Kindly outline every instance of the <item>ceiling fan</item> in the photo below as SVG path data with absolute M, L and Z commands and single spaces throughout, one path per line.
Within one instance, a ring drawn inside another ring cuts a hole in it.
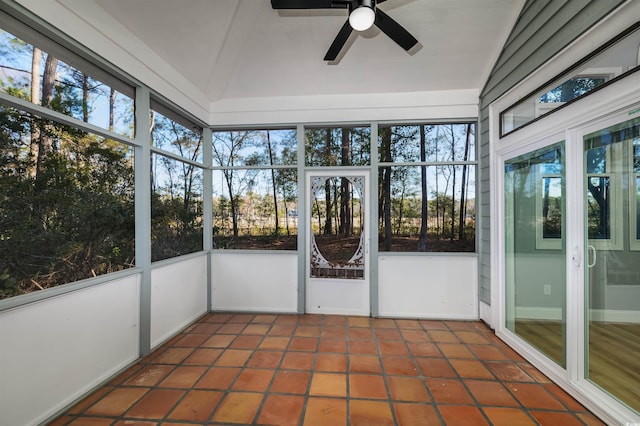
M 276 10 L 281 9 L 310 9 L 347 8 L 350 16 L 341 29 L 326 53 L 324 60 L 329 61 L 335 60 L 351 34 L 352 30 L 363 31 L 375 25 L 395 42 L 407 51 L 414 47 L 419 42 L 410 33 L 388 15 L 375 6 L 387 0 L 271 0 L 272 8 Z

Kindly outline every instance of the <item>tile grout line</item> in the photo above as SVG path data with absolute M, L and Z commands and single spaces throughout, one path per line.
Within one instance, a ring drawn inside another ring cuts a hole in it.
M 278 322 L 280 315 L 274 315 L 271 323 L 255 322 L 261 315 L 229 314 L 224 322 L 207 321 L 217 314 L 209 312 L 158 348 L 159 352 L 139 361 L 90 394 L 85 399 L 90 398 L 104 388 L 109 389 L 95 400 L 75 413 L 62 413 L 60 417 L 67 417 L 64 424 L 69 424 L 83 418 L 109 418 L 112 424 L 121 421 L 145 421 L 140 417 L 126 416 L 155 390 L 179 391 L 183 394 L 163 414 L 161 418 L 153 418 L 155 422 L 173 421 L 169 417 L 193 391 L 200 390 L 223 394 L 207 419 L 211 422 L 229 394 L 233 392 L 243 392 L 261 394 L 262 398 L 253 416 L 253 424 L 259 420 L 269 397 L 281 394 L 272 390 L 278 371 L 299 371 L 282 368 L 288 353 L 311 353 L 311 370 L 299 370 L 309 372 L 305 395 L 282 393 L 283 396 L 301 396 L 303 400 L 298 424 L 303 425 L 307 411 L 314 376 L 318 371 L 322 339 L 325 330 L 338 324 L 329 322 L 326 317 L 316 318 L 297 316 L 283 351 L 265 348 L 264 352 L 281 352 L 280 360 L 272 367 L 253 367 L 249 365 L 261 345 Z M 416 329 L 393 319 L 368 319 L 367 327 L 349 326 L 349 316 L 344 316 L 344 338 L 326 337 L 330 339 L 344 340 L 345 398 L 330 396 L 326 398 L 345 401 L 347 425 L 351 423 L 351 401 L 358 400 L 380 402 L 380 398 L 370 397 L 354 398 L 351 394 L 351 375 L 361 372 L 351 372 L 351 355 L 368 356 L 367 352 L 351 354 L 350 330 L 360 328 L 369 330 L 375 347 L 377 360 L 387 396 L 386 400 L 394 424 L 399 424 L 388 378 L 399 376 L 413 376 L 404 372 L 390 375 L 383 361 L 384 358 L 406 358 L 394 353 L 393 345 L 389 344 L 390 353 L 384 356 L 381 342 L 396 342 L 392 335 L 375 330 L 393 330 L 400 335 L 399 340 L 415 370 L 420 373 L 416 376 L 426 391 L 432 403 L 414 403 L 430 406 L 440 421 L 444 423 L 444 418 L 438 406 L 463 406 L 474 407 L 479 410 L 484 420 L 491 424 L 491 420 L 484 408 L 514 409 L 524 414 L 535 423 L 539 423 L 533 412 L 568 414 L 584 425 L 585 421 L 579 414 L 590 414 L 588 410 L 576 411 L 546 386 L 554 382 L 542 382 L 522 365 L 531 365 L 524 360 L 517 359 L 503 350 L 504 344 L 491 338 L 496 335 L 479 329 L 476 324 L 459 328 L 458 322 L 438 321 L 445 329 L 427 328 L 427 323 L 416 319 L 420 331 L 428 338 L 428 342 L 414 342 L 433 344 L 440 357 L 418 356 L 411 349 L 410 342 L 402 331 Z M 452 378 L 432 376 L 433 380 L 454 381 L 471 397 L 472 404 L 438 403 L 427 382 L 428 378 L 418 363 L 418 358 L 445 360 L 454 375 Z M 476 381 L 484 381 L 500 384 L 519 407 L 481 404 L 467 384 Z M 89 414 L 88 410 L 107 398 L 119 389 L 143 389 L 143 393 L 117 415 Z M 521 385 L 544 391 L 547 396 L 562 409 L 528 407 L 513 391 L 511 387 Z M 233 368 L 240 369 L 225 390 L 194 387 L 214 368 Z M 259 370 L 272 371 L 272 375 L 264 390 L 254 390 L 232 389 L 247 370 Z M 159 386 L 182 367 L 202 367 L 204 371 L 187 387 L 165 387 Z M 196 346 L 191 342 L 186 346 L 177 346 L 186 338 L 195 334 L 233 336 L 224 348 L 202 347 L 206 339 Z M 314 351 L 291 349 L 295 337 L 311 337 L 295 334 L 301 326 L 318 326 Z M 452 363 L 452 359 L 473 360 L 487 370 L 491 378 L 463 377 Z M 171 367 L 151 385 L 138 386 L 126 383 L 145 369 L 155 366 Z M 524 372 L 531 380 L 520 382 L 503 381 L 491 366 L 500 364 L 515 366 Z M 251 351 L 241 366 L 215 366 L 227 350 Z M 200 349 L 218 349 L 222 351 L 207 364 L 184 364 Z M 155 363 L 171 349 L 181 349 L 187 352 L 180 360 L 172 364 Z M 473 350 L 475 346 L 493 348 L 505 356 L 506 360 L 494 360 Z M 446 344 L 460 345 L 466 352 L 460 358 L 447 356 L 441 346 Z M 259 336 L 258 341 L 249 348 L 232 346 L 240 337 Z M 435 341 L 432 332 L 446 331 L 455 337 L 455 341 Z M 268 326 L 263 334 L 243 334 L 250 325 Z M 197 327 L 206 324 L 218 324 L 217 329 L 207 333 L 196 333 Z M 242 325 L 235 333 L 222 334 L 217 331 L 225 325 Z M 327 354 L 338 355 L 334 346 L 327 346 Z M 480 337 L 488 343 L 474 342 L 474 337 Z M 340 372 L 332 370 L 321 371 L 330 374 Z M 70 410 L 84 401 L 80 400 Z M 326 368 L 335 368 L 331 364 Z
M 482 360 L 477 357 L 475 353 L 468 348 L 466 342 L 462 339 L 450 328 L 448 323 L 444 323 L 448 328 L 453 331 L 456 336 L 461 342 L 464 346 L 471 354 L 474 358 L 477 361 L 487 369 L 494 379 L 489 381 L 493 382 L 497 382 L 501 384 L 510 394 L 510 391 L 507 386 L 506 387 L 500 378 L 489 368 L 485 364 Z M 478 402 L 474 394 L 468 388 L 466 384 L 466 380 L 470 378 L 464 378 L 460 377 L 459 381 L 463 387 L 468 393 L 474 402 L 476 407 L 483 417 L 489 424 L 493 424 L 491 420 L 486 412 L 483 408 L 484 406 Z M 522 405 L 519 399 L 512 395 L 512 397 L 521 407 Z M 527 413 L 528 416 L 533 422 L 537 423 L 535 419 Z

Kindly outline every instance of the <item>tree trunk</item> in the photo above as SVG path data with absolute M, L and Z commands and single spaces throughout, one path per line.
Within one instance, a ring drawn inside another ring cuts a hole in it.
M 334 226 L 337 236 L 340 228 L 340 223 L 339 210 L 338 201 L 339 193 L 338 188 L 337 181 L 333 181 L 332 189 L 333 193 L 333 197 L 332 202 L 333 200 L 332 212 L 334 215 Z
M 54 90 L 56 78 L 56 72 L 58 63 L 58 59 L 48 54 L 45 63 L 45 67 L 42 80 L 42 106 L 51 107 L 51 103 L 53 99 Z M 39 175 L 42 169 L 44 160 L 47 155 L 53 148 L 52 141 L 50 134 L 52 130 L 52 126 L 42 121 L 42 126 L 40 130 L 40 135 L 38 149 L 38 154 L 36 164 L 36 175 Z
M 43 106 L 50 107 L 53 99 L 53 90 L 55 86 L 57 71 L 58 59 L 48 54 L 45 63 L 45 68 L 43 76 L 42 87 L 42 102 Z
M 404 204 L 406 189 L 406 185 L 403 181 L 402 190 L 400 196 L 398 211 L 396 234 L 396 235 L 400 235 L 402 227 L 403 218 L 404 210 Z
M 330 179 L 327 179 L 325 186 L 325 218 L 324 235 L 331 235 L 333 231 L 332 221 L 331 198 L 331 184 Z M 331 148 L 331 130 L 326 128 L 325 151 L 325 155 L 328 162 L 330 158 Z
M 456 166 L 452 164 L 452 176 L 453 180 L 452 185 L 451 210 L 451 220 L 450 222 L 451 226 L 450 241 L 453 241 L 455 237 L 455 196 L 456 174 Z M 451 157 L 452 161 L 455 161 L 455 138 L 453 125 L 450 126 L 451 136 Z
M 340 201 L 340 234 L 346 236 L 350 236 L 353 232 L 351 209 L 350 200 L 350 183 L 348 179 L 344 177 L 341 178 Z M 341 166 L 347 166 L 351 165 L 350 150 L 350 129 L 342 128 L 341 149 Z
M 273 200 L 274 204 L 275 216 L 275 229 L 274 233 L 277 237 L 280 231 L 279 226 L 278 207 L 276 182 L 275 169 L 271 168 L 272 186 Z M 273 159 L 273 155 L 271 143 L 270 138 L 270 133 L 271 132 L 267 131 L 267 144 L 270 164 L 272 167 L 274 163 Z
M 238 211 L 237 200 L 233 193 L 233 188 L 232 184 L 233 178 L 233 171 L 228 169 L 224 169 L 223 173 L 229 194 L 230 205 L 231 211 L 232 220 L 233 236 L 237 238 L 239 233 L 238 226 Z
M 319 227 L 323 226 L 322 225 L 321 209 L 317 198 L 314 197 L 314 203 L 316 207 L 316 211 L 318 222 Z M 322 231 L 320 228 L 318 233 L 320 234 Z
M 461 241 L 465 240 L 465 222 L 466 216 L 467 178 L 467 169 L 468 167 L 465 163 L 462 167 L 462 183 L 460 200 L 459 217 L 459 240 Z M 467 162 L 469 153 L 471 134 L 472 129 L 472 125 L 470 122 L 467 126 L 464 155 L 463 157 L 463 161 Z
M 34 46 L 33 51 L 32 59 L 31 78 L 31 102 L 36 105 L 40 103 L 40 87 L 41 83 L 40 74 L 41 65 L 42 51 Z
M 285 182 L 287 178 L 286 176 L 286 172 L 282 171 L 278 171 L 278 173 L 284 173 L 281 175 L 279 175 L 280 179 L 284 206 L 285 210 L 285 217 L 286 231 L 288 237 L 290 235 L 289 216 L 289 211 L 288 207 L 287 198 L 286 186 Z
M 598 186 L 593 185 L 591 179 L 587 179 L 587 185 L 589 191 L 598 205 L 598 217 L 597 234 L 599 238 L 609 238 L 610 234 L 608 226 L 609 206 L 607 200 L 609 195 L 607 190 L 606 177 L 596 177 L 599 183 Z
M 31 75 L 31 102 L 36 105 L 40 103 L 40 94 L 41 80 L 40 75 L 42 52 L 40 49 L 34 47 L 33 49 Z M 30 159 L 37 161 L 38 157 L 39 145 L 41 131 L 39 121 L 34 118 L 31 123 Z M 29 176 L 36 179 L 37 172 L 37 168 L 35 164 L 29 166 Z
M 82 118 L 83 122 L 87 123 L 89 118 L 89 105 L 88 101 L 89 95 L 89 76 L 83 73 L 82 76 Z
M 421 169 L 421 221 L 418 245 L 418 251 L 425 252 L 427 248 L 428 211 L 427 177 L 426 170 L 426 166 L 422 164 Z M 422 162 L 426 161 L 426 144 L 425 125 L 420 125 L 420 161 Z
M 391 167 L 384 167 L 382 170 L 381 191 L 382 193 L 380 198 L 382 202 L 382 214 L 384 229 L 384 245 L 383 247 L 385 251 L 391 251 L 391 245 L 392 232 L 391 223 L 391 174 L 392 170 Z M 391 133 L 390 129 L 384 129 L 381 133 L 382 140 L 381 143 L 382 162 L 392 162 L 391 147 Z
M 439 167 L 436 167 L 435 191 L 436 193 L 435 204 L 436 204 L 435 208 L 436 216 L 436 239 L 439 240 L 440 238 L 440 229 L 441 231 L 440 222 L 440 217 L 439 219 L 440 211 L 440 205 L 439 207 L 440 202 L 439 181 Z M 439 134 L 440 126 L 436 126 L 435 147 L 436 155 L 438 155 L 438 150 Z M 441 230 L 444 231 L 444 229 Z
M 115 89 L 111 88 L 110 90 L 109 107 L 109 122 L 108 124 L 110 132 L 114 130 L 114 114 L 116 97 L 117 91 L 116 93 Z
M 151 185 L 151 193 L 156 192 L 156 182 L 154 170 L 155 170 L 153 158 L 158 158 L 151 155 L 150 167 Z M 150 142 L 153 141 L 153 135 L 155 127 L 155 111 L 151 110 L 150 113 L 150 124 L 149 128 Z

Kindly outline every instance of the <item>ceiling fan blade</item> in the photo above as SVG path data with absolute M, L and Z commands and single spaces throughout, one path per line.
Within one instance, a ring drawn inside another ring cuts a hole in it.
M 394 41 L 404 49 L 408 51 L 418 43 L 418 40 L 413 37 L 410 33 L 394 20 L 380 9 L 376 9 L 375 25 Z
M 348 20 L 347 20 L 341 29 L 328 50 L 324 58 L 325 61 L 334 61 L 337 57 L 341 50 L 344 46 L 352 32 L 352 28 Z
M 331 8 L 333 1 L 331 0 L 271 0 L 271 4 L 273 9 L 316 9 Z

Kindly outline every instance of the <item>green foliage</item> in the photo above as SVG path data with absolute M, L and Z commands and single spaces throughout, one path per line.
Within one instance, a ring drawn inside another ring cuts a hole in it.
M 197 166 L 154 153 L 152 171 L 151 218 L 151 246 L 152 262 L 202 250 L 203 246 L 202 213 L 202 170 Z M 184 127 L 172 120 L 154 112 L 155 123 L 152 133 L 152 139 L 155 146 L 171 151 L 196 161 L 200 157 L 202 140 L 200 134 Z
M 370 127 L 343 128 L 335 127 L 337 128 L 311 128 L 305 129 L 305 149 L 306 165 L 311 166 L 366 165 L 370 164 Z M 342 140 L 344 135 L 347 140 Z
M 152 260 L 156 261 L 202 250 L 203 235 L 201 219 L 202 213 L 202 202 L 195 202 L 190 205 L 185 203 L 181 197 L 170 198 L 153 192 L 152 197 Z
M 6 267 L 0 275 L 0 299 L 18 294 L 19 285 L 15 277 L 12 276 Z
M 0 271 L 0 297 L 8 297 L 122 269 L 132 265 L 134 253 L 133 170 L 128 148 L 114 142 L 103 140 L 67 127 L 43 122 L 13 109 L 3 107 L 0 111 L 0 214 Z M 36 159 L 29 151 L 32 128 L 46 130 L 41 136 L 56 139 L 50 150 L 40 154 L 41 166 L 36 170 Z
M 575 77 L 568 80 L 556 87 L 543 94 L 538 100 L 542 103 L 552 103 L 567 102 L 575 99 L 593 90 L 606 82 L 606 78 L 599 76 L 595 76 L 591 77 Z

